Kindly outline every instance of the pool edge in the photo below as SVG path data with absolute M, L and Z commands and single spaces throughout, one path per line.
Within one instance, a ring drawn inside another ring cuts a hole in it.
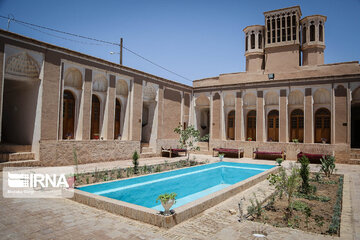
M 279 172 L 279 166 L 275 167 L 230 186 L 179 207 L 175 209 L 175 215 L 167 216 L 160 215 L 158 211 L 156 210 L 133 204 L 118 200 L 113 199 L 76 189 L 74 191 L 74 197 L 71 199 L 80 203 L 116 214 L 163 228 L 170 228 L 212 207 L 237 194 L 266 179 L 269 174 Z

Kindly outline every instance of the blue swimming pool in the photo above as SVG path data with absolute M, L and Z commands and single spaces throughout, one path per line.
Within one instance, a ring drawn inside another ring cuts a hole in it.
M 159 210 L 163 210 L 161 203 L 156 203 L 156 199 L 160 194 L 173 192 L 177 193 L 177 199 L 176 203 L 172 208 L 178 207 L 215 192 L 263 172 L 276 166 L 274 165 L 268 165 L 222 162 L 209 164 L 161 173 L 110 182 L 81 187 L 78 189 L 91 193 L 111 198 L 142 206 Z

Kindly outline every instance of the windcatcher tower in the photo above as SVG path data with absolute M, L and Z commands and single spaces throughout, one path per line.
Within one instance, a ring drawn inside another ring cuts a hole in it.
M 265 47 L 264 51 L 265 55 L 264 61 L 265 68 L 265 72 L 271 73 L 275 72 L 290 71 L 299 69 L 301 59 L 300 38 L 300 19 L 302 14 L 299 6 L 296 6 L 287 8 L 264 12 L 265 20 Z
M 302 43 L 302 50 L 303 54 L 302 65 L 306 66 L 307 65 L 315 65 L 324 64 L 325 35 L 324 26 L 326 20 L 326 16 L 318 15 L 311 15 L 313 16 L 308 16 L 304 18 L 300 21 L 301 25 Z
M 264 33 L 265 27 L 261 25 L 253 25 L 247 27 L 243 30 L 245 34 L 245 45 L 246 67 L 246 71 L 249 72 L 253 72 L 260 71 L 264 69 Z

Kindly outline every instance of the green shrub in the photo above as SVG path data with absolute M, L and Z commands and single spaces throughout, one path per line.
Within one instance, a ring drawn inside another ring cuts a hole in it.
M 302 198 L 310 200 L 314 200 L 322 202 L 327 202 L 331 200 L 331 198 L 327 196 L 319 196 L 311 194 L 296 193 L 295 196 L 299 198 Z
M 139 156 L 137 152 L 138 151 L 134 151 L 132 158 L 132 162 L 134 166 L 134 168 L 133 166 L 134 174 L 138 174 L 138 169 L 139 163 L 138 158 L 139 160 Z
M 332 220 L 329 226 L 328 233 L 333 234 L 338 234 L 340 226 L 341 214 L 341 209 L 343 190 L 343 176 L 341 176 L 339 180 L 339 185 L 337 193 L 337 199 L 335 205 L 334 204 L 333 215 Z
M 281 167 L 281 163 L 283 162 L 283 159 L 281 158 L 277 158 L 276 161 L 279 167 L 280 165 Z
M 324 172 L 325 176 L 330 177 L 330 176 L 333 172 L 335 168 L 335 157 L 333 156 L 327 155 L 320 159 L 321 165 L 320 171 Z
M 248 214 L 254 218 L 259 218 L 261 215 L 263 211 L 262 206 L 262 202 L 258 200 L 255 193 L 254 194 L 254 199 L 250 199 L 250 201 L 251 205 L 247 207 Z
M 299 161 L 301 165 L 300 170 L 300 172 L 299 172 L 302 179 L 301 192 L 308 194 L 309 193 L 311 189 L 309 183 L 309 160 L 306 156 L 302 156 L 298 161 Z
M 307 207 L 308 209 L 308 205 L 305 202 L 299 201 L 294 201 L 292 206 L 294 210 L 303 212 L 303 210 L 304 212 Z
M 166 202 L 170 200 L 176 200 L 177 194 L 175 193 L 166 193 L 159 195 L 157 199 L 156 198 L 156 202 L 160 201 L 162 202 Z

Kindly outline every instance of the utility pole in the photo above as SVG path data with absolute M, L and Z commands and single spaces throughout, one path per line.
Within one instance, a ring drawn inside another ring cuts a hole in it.
M 120 38 L 120 65 L 122 65 L 123 51 L 123 38 Z

